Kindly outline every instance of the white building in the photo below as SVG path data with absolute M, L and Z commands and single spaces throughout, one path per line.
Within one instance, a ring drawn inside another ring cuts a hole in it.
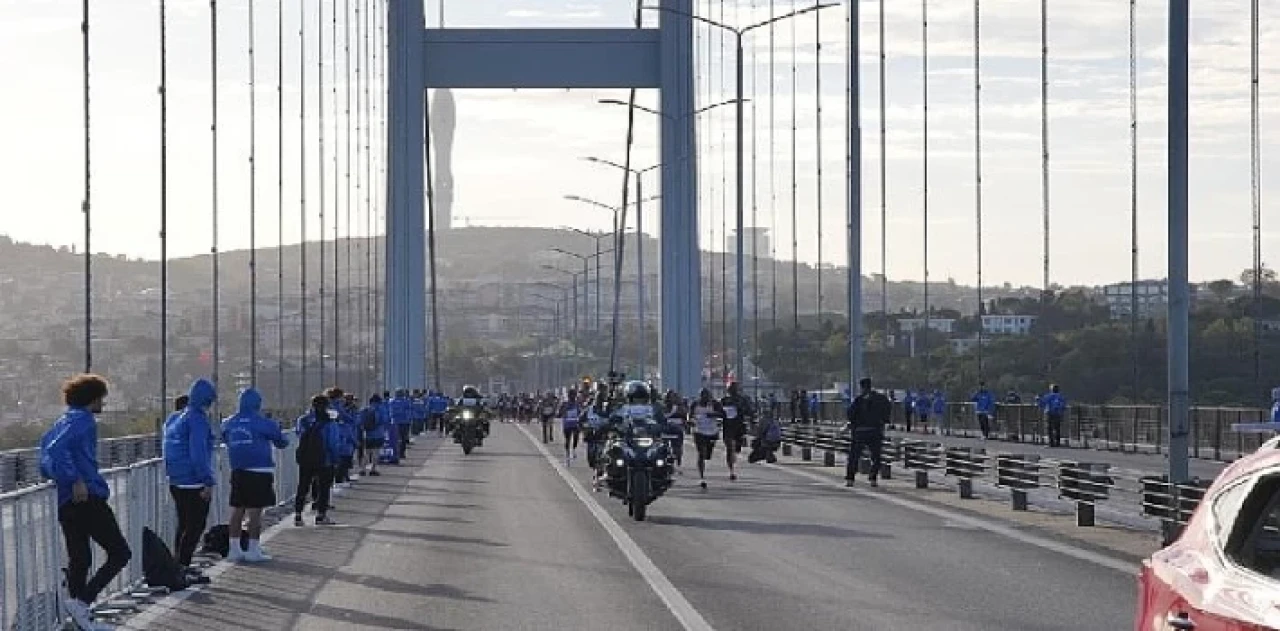
M 930 318 L 928 321 L 928 326 L 930 330 L 949 335 L 954 332 L 955 320 L 947 318 Z M 899 330 L 903 332 L 912 332 L 923 328 L 925 324 L 925 318 L 905 318 L 898 320 Z
M 1019 315 L 982 315 L 982 329 L 985 334 L 996 335 L 1029 335 L 1037 316 Z
M 1141 318 L 1157 318 L 1166 316 L 1168 300 L 1168 280 L 1141 280 L 1135 285 L 1129 282 L 1118 283 L 1107 285 L 1103 288 L 1104 297 L 1112 319 L 1121 319 L 1130 317 L 1133 306 L 1133 297 L 1136 291 L 1137 301 L 1137 315 Z M 1197 287 L 1193 285 L 1189 287 L 1191 298 L 1194 304 Z

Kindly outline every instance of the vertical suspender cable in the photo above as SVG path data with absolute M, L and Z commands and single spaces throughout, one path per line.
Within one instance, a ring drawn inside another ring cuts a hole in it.
M 751 54 L 751 215 L 751 252 L 752 268 L 751 272 L 753 337 L 752 344 L 752 352 L 759 352 L 759 298 L 758 209 L 758 136 L 757 131 L 758 115 L 758 56 L 756 47 L 752 45 Z M 751 362 L 755 366 L 753 384 L 753 396 L 759 396 L 759 369 L 755 362 Z M 751 20 L 756 20 L 756 0 L 751 1 Z M 744 377 L 739 375 L 740 380 Z
M 284 5 L 287 0 L 277 0 L 277 141 L 276 145 L 277 161 L 277 308 L 276 318 L 277 344 L 277 398 L 283 397 L 286 391 L 285 370 L 285 338 L 284 255 L 284 119 L 283 81 L 284 77 Z
M 386 151 L 387 97 L 386 93 L 387 83 L 387 57 L 385 49 L 387 43 L 386 24 L 387 5 L 383 1 L 383 6 L 378 12 L 378 41 L 374 51 L 383 51 L 380 63 L 376 64 L 378 72 L 379 116 L 379 182 L 386 183 Z M 382 339 L 385 334 L 381 304 L 381 300 L 374 300 L 375 323 L 374 340 L 375 366 L 379 375 L 382 371 Z M 379 250 L 375 249 L 374 256 L 375 266 L 381 265 L 383 269 L 375 269 L 375 298 L 385 289 L 385 279 L 383 273 L 386 264 L 379 255 Z M 382 194 L 378 199 L 378 206 L 380 213 L 385 213 L 386 198 L 385 185 L 380 188 Z M 375 217 L 375 229 L 379 226 L 379 217 Z M 379 248 L 375 232 L 375 248 Z M 385 384 L 385 374 L 379 382 Z
M 256 137 L 257 113 L 256 90 L 256 37 L 255 4 L 254 0 L 248 0 L 248 27 L 249 35 L 248 52 L 249 74 L 249 220 L 250 256 L 249 262 L 250 276 L 250 386 L 257 387 L 258 316 L 257 309 L 258 292 L 257 265 L 257 230 Z
M 352 146 L 353 125 L 352 114 L 352 68 L 351 33 L 352 8 L 350 0 L 345 0 L 343 24 L 344 28 L 344 38 L 346 101 L 344 113 L 347 128 L 344 141 L 346 157 L 344 178 L 346 182 L 345 222 L 347 233 L 345 248 L 346 263 L 345 268 L 346 292 L 350 292 L 351 282 L 351 238 L 352 176 L 351 172 L 353 159 Z M 335 273 L 334 277 L 335 291 L 334 313 L 335 312 L 334 354 L 335 358 L 334 369 L 336 377 L 341 367 L 341 349 L 340 345 L 342 314 L 339 301 L 339 278 L 337 264 L 339 236 L 335 217 Z M 348 294 L 342 294 L 344 303 L 349 307 Z
M 980 0 L 974 0 L 974 69 L 975 175 L 975 209 L 977 276 L 977 344 L 976 353 L 978 381 L 982 382 L 984 378 L 983 349 L 984 338 L 983 315 L 985 311 L 984 303 L 983 280 L 983 192 L 981 93 L 981 13 Z
M 776 141 L 776 23 L 772 23 L 768 26 L 769 40 L 769 59 L 768 63 L 769 85 L 769 161 L 770 231 L 771 300 L 771 330 L 777 330 L 777 249 L 776 245 L 778 236 L 777 225 Z M 769 17 L 775 16 L 775 0 L 769 0 Z
M 84 372 L 91 372 L 93 363 L 92 348 L 92 260 L 91 233 L 91 158 L 90 59 L 90 21 L 88 0 L 82 0 L 82 66 L 83 114 L 83 166 L 84 170 L 83 183 L 84 188 L 81 208 L 84 224 L 84 250 L 83 254 L 84 274 L 84 345 Z
M 324 45 L 324 0 L 320 0 L 316 2 L 317 76 L 317 94 L 316 98 L 318 111 L 317 124 L 318 154 L 317 158 L 318 176 L 318 199 L 319 239 L 318 243 L 319 267 L 319 342 L 318 355 L 320 386 L 326 388 L 326 363 L 328 330 L 326 313 L 328 308 L 327 292 L 326 251 L 326 166 L 325 162 L 326 154 L 325 131 L 326 112 L 325 108 Z M 332 0 L 333 9 L 336 14 L 337 0 Z M 337 201 L 336 194 L 333 201 L 336 207 Z M 335 167 L 334 180 L 337 176 Z
M 218 124 L 218 51 L 217 40 L 218 32 L 217 19 L 218 15 L 217 0 L 210 0 L 210 46 L 211 94 L 211 195 L 212 241 L 211 251 L 212 265 L 212 307 L 213 311 L 212 326 L 212 380 L 216 388 L 219 384 L 220 362 L 220 317 L 219 222 L 219 183 L 218 152 L 219 147 Z
M 1254 393 L 1262 392 L 1261 375 L 1261 340 L 1259 320 L 1261 316 L 1262 278 L 1261 217 L 1261 163 L 1260 140 L 1260 114 L 1259 5 L 1258 0 L 1252 0 L 1250 11 L 1251 78 L 1250 85 L 1251 114 L 1250 118 L 1251 170 L 1251 195 L 1253 226 L 1253 333 Z
M 728 171 L 727 130 L 728 125 L 721 121 L 719 151 L 721 159 L 721 173 L 719 194 L 720 208 L 720 287 L 719 292 L 720 304 L 720 367 L 723 375 L 727 375 L 728 362 L 727 357 L 728 342 L 727 277 L 728 247 L 729 240 L 727 230 Z M 726 38 L 723 29 L 716 29 L 719 45 L 719 77 L 717 102 L 723 101 L 728 90 L 726 85 L 728 73 L 726 66 L 726 54 L 725 50 Z M 719 0 L 719 14 L 718 21 L 725 23 L 725 0 Z
M 1047 0 L 1041 0 L 1041 120 L 1042 188 L 1043 240 L 1043 287 L 1041 299 L 1041 312 L 1042 320 L 1046 313 L 1050 298 L 1050 195 L 1049 150 L 1048 97 L 1048 29 Z M 1048 377 L 1050 372 L 1047 346 L 1048 334 L 1042 321 L 1040 347 L 1041 361 L 1044 378 Z
M 881 310 L 884 322 L 883 343 L 887 345 L 891 330 L 890 320 L 888 316 L 887 283 L 887 156 L 886 93 L 886 55 L 885 32 L 885 0 L 879 0 L 879 18 L 878 22 L 879 34 L 878 87 L 880 141 L 879 145 L 880 197 L 880 258 Z
M 822 71 L 821 60 L 822 48 L 821 17 L 822 11 L 815 11 L 815 140 L 816 176 L 815 197 L 817 242 L 816 275 L 816 303 L 818 322 L 822 322 L 823 294 L 822 279 L 823 251 L 823 189 L 823 148 L 822 135 L 823 127 L 822 90 Z
M 798 113 L 797 109 L 798 91 L 798 45 L 796 20 L 790 20 L 792 45 L 791 92 L 792 99 L 791 110 L 791 213 L 792 284 L 793 330 L 798 332 L 800 327 L 799 322 L 799 271 L 798 248 L 798 210 L 797 145 Z M 791 12 L 797 11 L 796 0 L 791 0 Z M 798 355 L 794 358 L 798 361 Z
M 161 349 L 160 354 L 160 382 L 159 405 L 162 410 L 166 407 L 167 395 L 168 360 L 168 267 L 167 234 L 168 212 L 168 171 L 167 116 L 168 111 L 167 84 L 167 0 L 160 0 L 160 84 L 159 88 L 160 102 L 160 248 L 160 293 L 161 297 L 160 320 Z
M 339 339 L 340 321 L 340 303 L 341 285 L 339 281 L 341 265 L 339 260 L 341 215 L 339 211 L 340 185 L 338 172 L 340 155 L 338 143 L 342 137 L 338 118 L 339 106 L 338 83 L 338 1 L 334 0 L 332 7 L 332 36 L 331 90 L 333 102 L 333 179 L 333 210 L 332 225 L 333 229 L 332 270 L 332 299 L 333 343 L 332 350 L 334 383 L 342 381 L 338 374 L 341 363 L 341 352 Z M 350 109 L 349 102 L 346 111 L 348 129 L 346 141 L 348 163 L 345 167 L 347 188 L 346 203 L 349 210 L 350 198 L 350 172 L 349 159 Z M 347 62 L 349 63 L 349 31 L 346 37 Z M 350 82 L 349 67 L 347 71 L 347 84 Z M 349 14 L 349 0 L 346 0 L 347 4 L 346 9 Z M 344 16 L 344 21 L 350 19 Z
M 1139 278 L 1138 205 L 1138 137 L 1137 64 L 1136 0 L 1129 0 L 1129 89 L 1130 139 L 1130 194 L 1131 238 L 1130 251 L 1131 274 L 1130 297 L 1130 332 L 1132 383 L 1132 403 L 1137 404 L 1141 397 L 1140 374 L 1140 354 L 1137 341 L 1138 315 L 1138 295 L 1136 290 Z
M 91 372 L 93 363 L 92 346 L 92 253 L 91 230 L 92 223 L 91 206 L 91 113 L 90 31 L 89 0 L 82 2 L 82 83 L 83 105 L 83 195 L 81 209 L 83 217 L 84 247 L 83 255 L 84 275 L 84 372 Z
M 356 202 L 357 206 L 356 221 L 360 221 L 362 209 L 367 210 L 367 182 L 363 179 L 364 149 L 363 71 L 364 57 L 368 52 L 363 21 L 366 12 L 360 10 L 363 0 L 358 0 L 353 7 L 358 50 L 355 56 L 355 97 L 356 101 L 355 146 Z M 362 314 L 358 308 L 359 298 L 364 293 L 357 294 L 352 279 L 352 237 L 361 231 L 352 227 L 350 213 L 348 209 L 347 248 L 348 327 L 353 319 L 356 325 L 354 329 L 355 333 L 349 340 L 349 347 L 363 330 L 364 322 Z M 361 393 L 365 393 L 364 344 L 360 343 L 358 349 L 354 354 L 359 367 L 357 381 Z M 356 262 L 358 262 L 361 244 L 356 242 Z M 362 201 L 361 194 L 366 195 Z
M 300 47 L 299 51 L 300 103 L 299 108 L 300 142 L 299 174 L 300 242 L 299 246 L 300 266 L 300 301 L 301 335 L 299 341 L 301 354 L 301 388 L 303 393 L 310 393 L 307 376 L 308 364 L 307 306 L 306 225 L 306 18 L 305 14 L 306 0 L 299 0 Z
M 928 388 L 930 377 L 930 347 L 929 343 L 930 323 L 929 278 L 929 104 L 928 13 L 928 0 L 922 0 L 922 44 L 923 50 L 922 63 L 923 109 L 923 144 L 922 157 L 923 175 L 922 179 L 923 237 L 923 292 L 924 296 L 922 334 L 924 342 L 923 354 L 924 386 Z

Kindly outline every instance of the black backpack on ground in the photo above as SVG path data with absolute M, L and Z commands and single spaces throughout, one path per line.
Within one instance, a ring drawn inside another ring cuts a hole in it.
M 163 540 L 150 529 L 143 527 L 142 556 L 144 579 L 149 586 L 166 588 L 175 591 L 186 589 L 190 584 L 184 568 L 177 562 Z
M 324 434 L 329 418 L 316 419 L 302 434 L 296 452 L 296 461 L 299 466 L 306 466 L 319 467 L 324 465 L 326 447 Z
M 216 554 L 224 558 L 228 556 L 230 547 L 229 529 L 227 524 L 219 524 L 210 528 L 204 535 L 200 552 Z M 241 549 L 247 551 L 248 545 L 248 535 L 246 531 L 242 531 L 240 539 Z

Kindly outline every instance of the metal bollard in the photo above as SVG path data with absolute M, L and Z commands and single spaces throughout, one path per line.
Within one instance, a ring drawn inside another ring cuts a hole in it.
M 1081 501 L 1076 503 L 1076 514 L 1077 526 L 1086 527 L 1090 527 L 1095 525 L 1095 507 L 1093 503 Z
M 801 459 L 804 461 L 812 461 L 812 448 L 808 446 L 801 447 Z
M 1011 491 L 1011 508 L 1015 511 L 1028 511 L 1028 494 L 1025 489 L 1013 488 Z
M 971 478 L 964 477 L 966 478 L 960 478 L 958 482 L 959 496 L 962 499 L 973 499 L 973 483 Z
M 882 463 L 881 465 L 879 478 L 887 480 L 892 479 L 891 471 L 891 467 L 890 463 Z
M 924 489 L 928 488 L 929 482 L 928 475 L 928 471 L 923 469 L 915 470 L 915 488 L 920 489 Z
M 829 467 L 834 467 L 836 464 L 836 454 L 832 451 L 828 450 L 824 452 L 823 461 L 824 466 Z
M 792 444 L 783 442 L 782 447 L 782 455 L 787 456 L 792 456 Z

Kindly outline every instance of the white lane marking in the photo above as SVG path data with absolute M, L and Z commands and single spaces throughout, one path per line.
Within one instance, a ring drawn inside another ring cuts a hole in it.
M 686 631 L 714 631 L 711 626 L 614 519 L 583 487 L 567 470 L 559 459 L 552 455 L 549 450 L 522 426 L 515 425 L 547 460 L 580 501 L 611 537 L 618 548 L 659 597 Z
M 996 522 L 967 515 L 889 494 L 873 492 L 855 487 L 847 490 L 864 497 L 869 497 L 915 511 L 935 516 L 944 520 L 944 525 L 963 525 L 983 530 L 1034 546 L 1130 575 L 1134 574 L 1138 569 L 1135 564 L 1102 554 L 1022 531 Z M 807 471 L 793 469 L 778 465 L 767 465 L 780 471 L 846 489 L 841 481 Z

